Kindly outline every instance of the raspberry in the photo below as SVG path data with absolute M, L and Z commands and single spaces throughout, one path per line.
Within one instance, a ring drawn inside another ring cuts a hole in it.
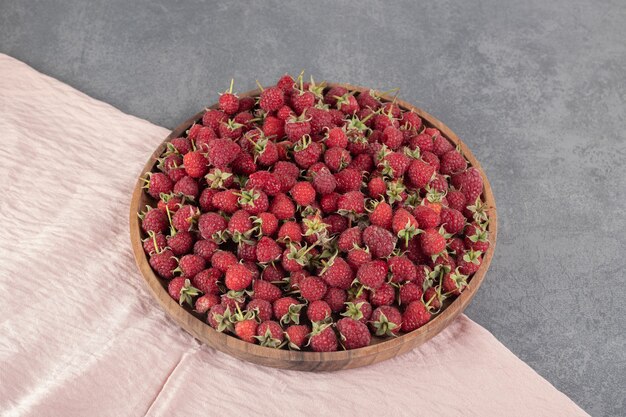
M 467 166 L 467 162 L 463 156 L 456 150 L 451 150 L 441 155 L 440 166 L 440 172 L 445 175 L 450 175 L 465 170 Z
M 277 87 L 270 87 L 265 89 L 261 92 L 259 102 L 259 106 L 264 110 L 269 112 L 278 110 L 282 106 L 284 105 L 285 99 L 283 91 Z
M 364 347 L 370 344 L 371 337 L 370 333 L 366 325 L 354 319 L 346 317 L 337 322 L 337 328 L 339 332 L 345 348 L 349 350 Z
M 301 206 L 306 206 L 312 204 L 315 200 L 316 191 L 313 186 L 310 182 L 299 182 L 294 185 L 290 191 L 290 194 L 296 203 Z

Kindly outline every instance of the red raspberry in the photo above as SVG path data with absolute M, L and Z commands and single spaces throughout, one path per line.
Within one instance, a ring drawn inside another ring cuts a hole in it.
M 166 175 L 162 173 L 149 173 L 149 181 L 147 185 L 148 189 L 148 193 L 154 198 L 159 199 L 161 194 L 162 193 L 166 194 L 170 193 L 173 189 L 174 185 L 173 181 Z
M 472 167 L 463 172 L 453 175 L 451 181 L 453 186 L 464 194 L 467 203 L 474 203 L 482 192 L 483 186 L 483 181 L 480 172 L 475 168 Z
M 344 193 L 350 191 L 357 191 L 360 189 L 362 178 L 362 176 L 360 172 L 354 169 L 347 168 L 335 174 L 334 173 L 337 184 L 336 190 L 340 193 Z
M 401 283 L 407 281 L 411 281 L 415 279 L 417 273 L 416 268 L 412 261 L 407 257 L 403 255 L 398 256 L 393 256 L 389 259 L 388 263 L 391 274 L 391 281 L 397 283 Z
M 400 312 L 396 307 L 390 306 L 381 306 L 373 311 L 370 321 L 370 326 L 373 333 L 377 336 L 395 336 L 401 331 L 402 316 Z
M 413 186 L 417 188 L 424 188 L 428 184 L 435 173 L 435 168 L 429 164 L 419 159 L 414 159 L 408 169 L 407 174 Z
M 142 222 L 142 229 L 147 233 L 151 232 L 156 233 L 165 232 L 168 228 L 168 219 L 167 215 L 164 211 L 157 209 L 150 209 L 143 215 Z
M 411 163 L 411 159 L 406 155 L 402 153 L 398 152 L 392 152 L 385 157 L 381 165 L 383 169 L 382 173 L 391 177 L 392 178 L 398 178 L 402 177 L 408 168 Z
M 324 161 L 331 171 L 335 172 L 339 172 L 350 164 L 352 160 L 350 153 L 344 148 L 340 147 L 330 147 L 324 154 Z
M 447 152 L 441 156 L 440 165 L 440 172 L 445 175 L 450 175 L 459 172 L 464 171 L 467 167 L 467 162 L 463 156 L 456 150 L 454 149 Z
M 174 271 L 178 264 L 176 259 L 172 251 L 168 249 L 166 249 L 161 252 L 153 254 L 150 258 L 149 262 L 152 268 L 156 271 L 159 276 L 166 279 L 172 279 L 174 276 Z
M 192 251 L 194 243 L 194 236 L 190 232 L 186 231 L 180 231 L 172 235 L 168 236 L 167 241 L 167 245 L 171 248 L 173 252 L 176 256 L 180 256 L 188 253 Z
M 351 318 L 346 317 L 341 319 L 337 322 L 337 328 L 340 334 L 344 347 L 348 350 L 361 348 L 369 345 L 371 338 L 370 332 L 365 324 Z
M 294 111 L 299 115 L 303 113 L 307 109 L 315 105 L 315 95 L 308 91 L 296 91 L 291 97 L 291 104 Z
M 278 220 L 274 214 L 267 212 L 261 213 L 255 218 L 253 220 L 254 223 L 259 230 L 262 235 L 270 237 L 276 233 L 278 229 Z
M 310 167 L 319 160 L 322 153 L 322 147 L 320 143 L 316 142 L 312 142 L 308 140 L 303 140 L 297 143 L 294 148 L 294 152 L 293 156 L 296 163 L 299 167 L 306 169 Z
M 301 206 L 307 206 L 311 204 L 315 201 L 316 192 L 313 186 L 310 182 L 303 181 L 295 184 L 290 191 L 291 196 L 296 203 Z
M 393 286 L 388 283 L 383 283 L 380 287 L 372 291 L 370 297 L 370 301 L 373 306 L 392 305 L 395 299 L 395 291 Z
M 205 314 L 211 308 L 216 305 L 220 304 L 220 297 L 214 294 L 207 294 L 202 296 L 197 299 L 194 304 L 194 311 L 200 314 Z
M 212 202 L 213 196 L 217 194 L 218 190 L 207 188 L 201 192 L 199 200 L 199 205 L 202 211 L 205 212 L 214 211 L 215 207 Z
M 419 236 L 420 240 L 421 249 L 424 254 L 428 256 L 432 256 L 440 253 L 444 250 L 446 245 L 446 241 L 444 237 L 435 229 L 427 229 Z
M 359 227 L 355 226 L 346 230 L 342 232 L 337 242 L 337 248 L 343 252 L 347 252 L 351 250 L 356 246 L 362 245 L 362 233 Z
M 368 90 L 358 95 L 357 100 L 361 108 L 369 108 L 374 111 L 381 107 L 381 103 L 377 97 L 376 93 L 373 93 L 372 90 Z
M 286 93 L 290 91 L 294 88 L 294 82 L 293 78 L 288 74 L 284 74 L 278 81 L 276 86 L 284 92 Z
M 228 252 L 223 250 L 219 250 L 215 252 L 211 258 L 211 265 L 223 273 L 225 273 L 228 269 L 231 266 L 238 263 L 238 259 L 232 252 Z
M 449 208 L 443 207 L 441 211 L 441 223 L 446 231 L 446 232 L 454 235 L 461 232 L 465 226 L 466 220 L 462 213 L 457 210 Z
M 282 256 L 282 251 L 279 245 L 272 239 L 268 237 L 264 236 L 257 242 L 257 261 L 261 263 L 267 263 L 278 260 Z
M 241 97 L 239 100 L 239 110 L 240 112 L 244 112 L 249 111 L 253 109 L 256 103 L 256 102 L 255 98 L 251 97 Z
M 239 145 L 230 139 L 224 139 L 216 139 L 212 141 L 208 154 L 208 160 L 211 165 L 221 169 L 225 168 L 235 160 L 241 151 Z
M 440 168 L 440 161 L 439 159 L 434 153 L 430 152 L 423 152 L 421 156 L 422 160 L 433 167 L 436 173 L 437 172 L 438 172 Z
M 320 207 L 324 213 L 331 213 L 336 211 L 337 209 L 338 200 L 341 195 L 336 192 L 334 192 L 329 194 L 323 195 L 320 200 Z
M 447 193 L 448 187 L 448 183 L 447 178 L 440 174 L 435 174 L 434 178 L 431 181 L 428 185 L 429 188 L 433 190 L 445 195 Z
M 255 344 L 257 340 L 255 339 L 256 334 L 258 325 L 254 319 L 244 319 L 244 320 L 236 322 L 234 328 L 234 332 L 237 337 L 246 342 Z
M 482 260 L 482 252 L 471 250 L 457 255 L 456 262 L 458 266 L 459 271 L 463 274 L 468 276 L 478 271 L 480 267 Z
M 285 242 L 300 243 L 302 240 L 302 231 L 301 227 L 298 223 L 291 221 L 285 221 L 278 231 L 278 240 L 281 242 Z
M 282 292 L 280 288 L 270 282 L 261 280 L 256 280 L 253 285 L 253 299 L 260 299 L 265 300 L 272 303 L 278 299 L 282 296 Z
M 325 141 L 326 146 L 329 148 L 337 147 L 342 148 L 346 148 L 348 144 L 348 139 L 344 130 L 338 127 L 334 127 L 328 131 Z
M 174 186 L 174 193 L 183 195 L 189 197 L 194 200 L 198 198 L 199 192 L 199 188 L 198 184 L 196 180 L 190 176 L 185 176 L 180 179 Z
M 448 202 L 449 207 L 462 212 L 466 206 L 466 201 L 465 196 L 461 191 L 452 190 L 447 193 L 446 198 Z
M 380 131 L 384 131 L 388 127 L 394 127 L 398 128 L 399 124 L 398 120 L 386 114 L 378 114 L 373 117 L 373 125 L 375 130 Z
M 227 120 L 227 115 L 221 111 L 217 110 L 209 109 L 204 113 L 202 120 L 202 124 L 206 126 L 211 128 L 215 133 L 218 128 L 220 123 Z
M 184 155 L 183 162 L 186 171 L 188 175 L 194 178 L 199 178 L 203 176 L 207 173 L 208 169 L 208 161 L 203 154 L 199 151 L 194 151 L 188 153 Z
M 143 240 L 143 248 L 145 253 L 151 256 L 155 253 L 161 252 L 167 245 L 167 240 L 165 236 L 161 233 L 156 233 L 152 232 L 149 233 L 149 237 Z
M 221 278 L 222 274 L 220 271 L 214 268 L 209 268 L 201 271 L 194 276 L 191 280 L 192 285 L 200 290 L 203 294 L 219 294 L 220 292 L 217 282 Z
M 307 310 L 307 315 L 308 319 L 312 322 L 318 322 L 323 321 L 332 315 L 332 311 L 328 303 L 322 300 L 316 300 L 309 303 Z
M 373 177 L 369 182 L 367 187 L 368 189 L 368 196 L 374 199 L 378 199 L 383 196 L 385 196 L 387 187 L 385 181 L 382 177 Z
M 338 98 L 339 98 L 348 93 L 347 89 L 341 86 L 332 86 L 327 92 L 324 97 L 324 103 L 332 107 L 336 106 Z
M 263 124 L 262 131 L 265 136 L 274 140 L 280 139 L 284 136 L 285 132 L 285 122 L 279 118 L 270 115 L 266 117 Z
M 229 290 L 237 291 L 241 291 L 248 287 L 251 284 L 253 275 L 251 271 L 245 266 L 238 263 L 233 265 L 229 266 L 226 272 L 225 279 L 224 283 Z
M 285 133 L 288 139 L 293 143 L 298 142 L 302 137 L 311 133 L 311 125 L 309 120 L 304 118 L 291 116 L 286 122 L 284 127 Z
M 440 135 L 436 135 L 433 140 L 433 152 L 436 156 L 441 157 L 446 153 L 450 151 L 454 150 L 454 147 L 447 139 Z
M 206 127 L 201 127 L 196 138 L 194 139 L 196 147 L 196 149 L 205 152 L 209 150 L 212 144 L 213 140 L 217 139 L 217 135 L 213 129 L 205 126 Z
M 332 193 L 335 189 L 337 184 L 335 178 L 326 167 L 323 167 L 317 174 L 313 176 L 312 182 L 315 189 L 320 195 L 326 195 Z
M 359 109 L 358 103 L 356 99 L 352 94 L 349 93 L 344 95 L 337 99 L 336 106 L 342 113 L 347 114 L 352 114 L 356 113 Z
M 177 231 L 191 231 L 199 216 L 200 216 L 200 212 L 198 208 L 192 205 L 182 205 L 179 209 L 172 217 L 172 224 Z
M 443 289 L 447 295 L 460 295 L 463 290 L 467 287 L 467 276 L 457 271 L 445 273 L 442 283 Z
M 193 252 L 198 255 L 202 256 L 206 261 L 210 261 L 213 254 L 214 254 L 218 247 L 217 243 L 212 240 L 206 240 L 202 239 L 197 241 L 194 245 Z
M 339 234 L 346 230 L 348 227 L 349 222 L 348 219 L 338 214 L 332 214 L 322 219 L 324 223 L 328 225 L 327 230 L 330 235 L 334 235 Z
M 357 272 L 356 278 L 358 279 L 360 283 L 369 288 L 376 289 L 382 286 L 387 277 L 387 263 L 382 260 L 375 260 L 361 266 Z
M 363 231 L 363 241 L 369 248 L 374 258 L 384 258 L 390 255 L 394 248 L 397 240 L 389 231 L 378 226 L 370 225 Z
M 338 210 L 340 214 L 348 213 L 357 214 L 361 214 L 365 212 L 365 198 L 363 194 L 359 191 L 350 191 L 340 196 L 338 200 Z
M 357 270 L 364 264 L 373 260 L 368 248 L 364 249 L 356 247 L 349 251 L 346 259 L 348 263 L 353 270 Z
M 256 260 L 256 243 L 253 241 L 249 241 L 253 243 L 248 243 L 244 240 L 240 238 L 240 240 L 237 246 L 237 257 L 245 262 L 247 266 L 250 266 L 250 268 L 256 275 L 256 272 L 252 266 Z
M 434 147 L 432 137 L 424 133 L 410 137 L 409 142 L 409 146 L 412 150 L 418 148 L 422 153 L 427 152 L 432 152 Z
M 311 331 L 310 327 L 307 325 L 294 325 L 288 326 L 285 330 L 285 336 L 289 343 L 288 345 L 290 349 L 299 350 L 306 342 L 308 336 Z
M 284 333 L 282 328 L 277 322 L 273 321 L 263 321 L 257 328 L 257 334 L 256 338 L 261 346 L 273 348 L 279 348 L 284 340 Z
M 421 206 L 423 205 L 415 207 L 413 211 L 414 216 L 421 228 L 425 229 L 429 229 L 437 227 L 440 223 L 440 215 L 431 208 L 427 206 Z
M 191 286 L 190 280 L 184 277 L 179 277 L 171 280 L 168 284 L 168 294 L 182 306 L 186 302 L 189 306 L 193 306 L 193 297 L 199 295 L 199 291 L 195 288 Z
M 309 343 L 313 351 L 318 352 L 327 352 L 336 351 L 338 347 L 337 337 L 332 328 L 333 327 L 328 327 L 322 326 L 320 330 L 313 330 L 310 337 Z
M 292 323 L 299 324 L 300 318 L 300 311 L 303 305 L 298 303 L 296 299 L 292 297 L 282 297 L 277 300 L 273 303 L 273 307 L 274 317 L 278 320 L 283 324 L 287 324 Z
M 292 200 L 285 194 L 281 193 L 281 194 L 276 195 L 270 205 L 270 212 L 275 215 L 277 219 L 281 220 L 285 220 L 293 217 L 295 213 L 295 206 Z
M 247 300 L 244 293 L 240 292 L 230 291 L 221 295 L 221 304 L 228 308 L 232 311 L 244 310 L 246 306 Z
M 245 152 L 240 152 L 235 159 L 230 165 L 231 168 L 235 174 L 249 175 L 256 171 L 257 167 L 254 162 L 254 158 L 249 153 Z
M 214 240 L 218 239 L 220 234 L 226 229 L 228 225 L 226 220 L 221 216 L 218 213 L 212 212 L 201 215 L 198 221 L 198 229 L 202 238 L 208 240 Z
M 239 104 L 239 99 L 236 94 L 232 94 L 233 82 L 231 81 L 230 89 L 226 92 L 220 95 L 219 100 L 219 107 L 224 113 L 228 115 L 232 115 L 236 113 L 239 109 L 240 105 Z
M 383 130 L 382 141 L 388 148 L 395 151 L 395 150 L 399 149 L 402 144 L 404 137 L 401 130 L 393 126 L 388 126 Z
M 420 130 L 422 126 L 422 120 L 419 115 L 412 111 L 403 113 L 400 122 L 401 126 L 411 132 L 416 132 Z
M 488 232 L 485 228 L 480 227 L 475 224 L 468 224 L 466 227 L 464 232 L 465 234 L 464 244 L 467 249 L 471 249 L 485 253 L 489 247 Z
M 255 311 L 257 318 L 263 322 L 264 321 L 271 320 L 273 317 L 273 311 L 271 303 L 263 299 L 255 298 L 248 303 L 246 307 L 247 307 L 247 311 Z
M 427 323 L 431 319 L 431 315 L 426 308 L 424 304 L 420 301 L 412 301 L 407 307 L 405 311 L 402 316 L 402 321 L 401 330 L 405 332 L 409 332 L 414 330 L 422 326 Z
M 340 288 L 334 287 L 328 288 L 328 290 L 324 299 L 328 304 L 333 312 L 337 313 L 343 310 L 345 306 L 344 305 L 347 299 L 347 295 L 346 291 Z
M 321 275 L 321 277 L 330 287 L 334 287 L 345 290 L 351 287 L 354 277 L 354 273 L 347 262 L 342 257 L 337 257 L 329 263 L 325 270 Z
M 259 102 L 259 106 L 264 110 L 268 112 L 276 111 L 285 104 L 285 97 L 283 92 L 280 88 L 276 87 L 270 87 L 265 89 L 261 92 Z
M 211 202 L 214 207 L 218 210 L 221 210 L 227 214 L 231 214 L 239 209 L 239 197 L 235 190 L 229 189 L 231 190 L 220 191 L 213 195 Z
M 299 286 L 302 298 L 310 302 L 320 300 L 322 300 L 327 290 L 327 286 L 325 282 L 321 279 L 313 276 L 308 276 L 300 281 Z
M 420 300 L 422 297 L 422 287 L 414 282 L 408 282 L 400 287 L 399 296 L 400 301 L 400 305 L 407 305 L 411 302 L 416 300 Z
M 368 154 L 359 154 L 354 157 L 352 163 L 349 164 L 347 168 L 353 169 L 359 172 L 371 172 L 374 168 L 374 162 L 372 156 Z

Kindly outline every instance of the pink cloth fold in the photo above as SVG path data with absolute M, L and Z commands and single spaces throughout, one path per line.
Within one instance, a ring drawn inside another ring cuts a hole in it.
M 127 215 L 132 188 L 143 164 L 169 131 L 91 98 L 0 53 L 0 173 L 5 191 L 0 203 L 4 236 L 0 241 L 0 290 L 4 297 L 0 307 L 0 416 L 46 416 L 285 415 L 372 415 L 377 414 L 463 416 L 584 416 L 588 415 L 499 343 L 490 333 L 463 315 L 430 342 L 403 356 L 369 367 L 333 373 L 312 374 L 266 368 L 242 362 L 200 344 L 171 321 L 150 296 L 134 263 L 130 247 Z

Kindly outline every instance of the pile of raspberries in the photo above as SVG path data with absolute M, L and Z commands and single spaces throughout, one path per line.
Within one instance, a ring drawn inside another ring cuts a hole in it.
M 287 74 L 257 97 L 238 97 L 231 88 L 220 95 L 218 109 L 210 109 L 181 137 L 171 139 L 153 171 L 144 176 L 146 193 L 156 202 L 140 214 L 145 239 L 143 245 L 152 269 L 165 280 L 170 297 L 190 308 L 216 330 L 262 346 L 321 352 L 366 347 L 374 337 L 394 337 L 420 328 L 444 307 L 444 300 L 458 295 L 467 287 L 489 245 L 487 229 L 488 213 L 482 198 L 483 177 L 438 129 L 425 125 L 417 113 L 406 110 L 373 89 L 359 93 L 337 85 L 304 81 L 302 74 L 294 80 Z

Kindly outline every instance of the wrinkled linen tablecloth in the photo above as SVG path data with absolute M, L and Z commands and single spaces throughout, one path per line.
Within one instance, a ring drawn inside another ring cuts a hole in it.
M 0 174 L 4 192 L 0 202 L 3 234 L 0 245 L 0 416 L 158 416 L 325 415 L 524 416 L 584 416 L 588 415 L 504 347 L 490 333 L 463 315 L 427 344 L 401 357 L 369 367 L 332 373 L 305 373 L 266 368 L 237 360 L 200 344 L 169 319 L 150 295 L 134 263 L 130 247 L 127 215 L 131 193 L 140 169 L 168 131 L 94 99 L 7 56 L 0 54 Z

